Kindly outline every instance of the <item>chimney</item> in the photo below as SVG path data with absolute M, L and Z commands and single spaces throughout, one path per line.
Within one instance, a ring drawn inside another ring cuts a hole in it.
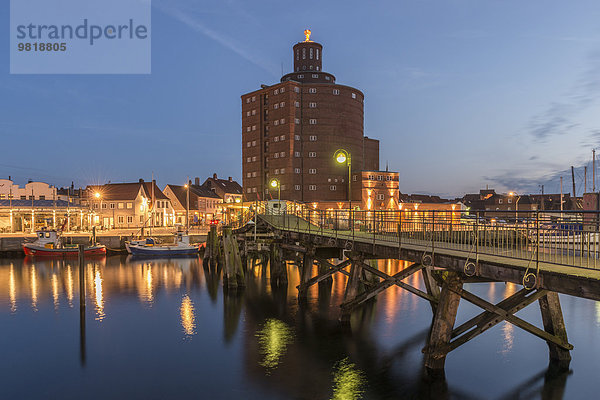
M 199 177 L 195 177 L 195 184 L 196 186 L 200 186 L 200 181 Z
M 228 178 L 229 182 L 232 182 L 233 180 L 231 176 L 229 177 Z
M 213 179 L 217 180 L 215 179 L 217 179 L 217 175 L 215 172 L 213 175 Z
M 139 180 L 139 183 L 144 183 L 144 181 L 141 177 Z

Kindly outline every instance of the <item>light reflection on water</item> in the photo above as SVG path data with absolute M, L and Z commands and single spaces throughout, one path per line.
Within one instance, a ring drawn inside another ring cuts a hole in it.
M 374 302 L 368 303 L 352 321 L 351 333 L 344 331 L 338 323 L 339 305 L 343 299 L 346 276 L 335 273 L 331 284 L 311 287 L 307 304 L 299 305 L 295 287 L 299 282 L 298 267 L 288 266 L 289 286 L 280 291 L 270 289 L 268 266 L 258 266 L 248 274 L 247 288 L 238 293 L 223 293 L 220 271 L 204 269 L 198 260 L 170 260 L 138 261 L 112 257 L 90 261 L 86 267 L 87 299 L 94 307 L 88 310 L 87 339 L 87 364 L 91 370 L 103 372 L 85 379 L 98 390 L 91 398 L 109 398 L 111 393 L 103 391 L 105 381 L 115 381 L 120 373 L 138 377 L 137 371 L 151 365 L 156 374 L 147 371 L 142 379 L 145 385 L 134 388 L 141 398 L 157 395 L 149 387 L 168 385 L 172 397 L 189 397 L 208 387 L 235 388 L 237 394 L 205 393 L 206 398 L 239 398 L 239 394 L 247 390 L 250 398 L 330 398 L 339 399 L 416 397 L 423 389 L 421 375 L 421 351 L 431 319 L 431 308 L 428 303 L 395 286 L 389 288 Z M 9 343 L 21 343 L 21 335 L 28 346 L 4 357 L 5 365 L 17 365 L 13 370 L 0 366 L 0 372 L 12 386 L 15 376 L 49 373 L 43 365 L 50 365 L 57 371 L 55 397 L 82 397 L 85 393 L 64 386 L 64 376 L 78 373 L 69 354 L 73 353 L 77 324 L 70 320 L 79 316 L 72 303 L 78 289 L 78 266 L 65 261 L 0 261 L 0 324 Z M 447 367 L 462 374 L 453 376 L 448 390 L 456 397 L 498 397 L 507 391 L 506 384 L 516 386 L 547 365 L 546 344 L 504 322 L 449 355 Z M 581 337 L 600 336 L 600 304 L 568 298 L 564 310 L 570 338 L 576 348 Z M 468 289 L 494 304 L 519 290 L 519 285 L 491 284 L 469 284 Z M 599 330 L 582 332 L 566 311 L 576 306 L 579 317 L 584 316 Z M 410 263 L 379 260 L 378 267 L 392 275 Z M 586 383 L 580 379 L 577 384 L 566 386 L 571 397 L 583 396 Z M 534 322 L 540 312 L 534 305 L 523 311 L 524 318 Z M 424 291 L 420 273 L 404 281 Z M 40 361 L 19 369 L 16 361 L 25 356 Z M 502 349 L 499 355 L 480 352 L 483 345 Z M 469 377 L 478 373 L 488 384 L 475 382 Z M 502 377 L 502 384 L 495 388 L 488 383 Z M 578 368 L 577 378 L 594 368 Z M 33 397 L 47 397 L 44 392 L 28 393 Z M 462 357 L 468 360 L 457 366 L 451 363 Z M 582 348 L 575 362 L 588 355 Z M 494 362 L 499 362 L 503 371 L 493 370 Z M 57 360 L 54 350 L 66 355 Z M 593 361 L 600 355 L 591 353 Z M 516 352 L 524 347 L 532 350 Z

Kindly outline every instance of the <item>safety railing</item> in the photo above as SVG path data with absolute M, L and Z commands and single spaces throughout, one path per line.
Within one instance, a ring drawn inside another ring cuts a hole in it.
M 382 210 L 372 211 L 339 209 L 323 210 L 313 209 L 310 205 L 281 201 L 281 207 L 273 207 L 273 202 L 262 203 L 257 209 L 258 215 L 273 225 L 283 230 L 307 233 L 352 241 L 419 246 L 432 252 L 439 248 L 465 252 L 472 261 L 483 255 L 503 257 L 523 260 L 536 265 L 540 262 L 583 268 L 600 268 L 600 212 L 594 211 L 489 211 L 471 212 L 463 210 L 400 210 L 396 211 Z

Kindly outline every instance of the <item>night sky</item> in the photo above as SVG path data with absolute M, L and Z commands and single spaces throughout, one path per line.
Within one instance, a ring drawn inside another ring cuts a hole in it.
M 600 137 L 600 1 L 488 1 L 484 0 L 362 1 L 234 1 L 152 0 L 152 73 L 148 75 L 9 75 L 9 40 L 0 41 L 3 68 L 0 78 L 0 130 L 1 140 L 0 177 L 11 175 L 18 185 L 32 178 L 59 186 L 131 181 L 155 175 L 161 187 L 168 183 L 181 184 L 188 176 L 205 178 L 213 173 L 241 178 L 241 94 L 278 82 L 283 72 L 291 72 L 293 44 L 304 39 L 303 30 L 310 27 L 313 40 L 323 44 L 323 70 L 335 74 L 338 83 L 357 87 L 365 93 L 365 135 L 381 139 L 380 165 L 400 172 L 400 190 L 405 193 L 434 193 L 448 196 L 477 191 L 487 185 L 499 191 L 539 192 L 542 183 L 547 193 L 559 191 L 558 176 L 565 177 L 565 192 L 571 191 L 570 166 L 582 167 L 575 170 L 578 195 L 583 189 L 583 165 L 591 165 L 591 154 Z M 0 7 L 0 19 L 8 36 L 9 2 L 5 0 Z

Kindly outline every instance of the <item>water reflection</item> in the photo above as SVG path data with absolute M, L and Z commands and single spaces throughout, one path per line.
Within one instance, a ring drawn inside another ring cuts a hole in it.
M 196 334 L 196 327 L 194 311 L 194 307 L 193 303 L 188 295 L 184 295 L 180 308 L 180 313 L 181 323 L 185 336 L 189 337 Z
M 67 282 L 66 287 L 66 293 L 69 306 L 69 307 L 73 307 L 73 297 L 74 289 L 73 274 L 72 270 L 71 265 L 67 265 L 67 274 L 66 278 Z
M 103 280 L 100 271 L 100 269 L 96 269 L 94 275 L 94 282 L 93 280 L 94 287 L 95 301 L 96 321 L 102 321 L 105 317 L 104 307 L 103 288 Z
M 51 280 L 52 286 L 52 293 L 55 310 L 57 310 L 59 306 L 59 298 L 58 283 L 58 279 L 55 273 L 53 273 L 52 276 Z
M 266 369 L 266 373 L 269 374 L 279 365 L 281 359 L 286 352 L 289 344 L 292 342 L 294 337 L 292 329 L 285 323 L 277 319 L 268 319 L 264 324 L 262 328 L 257 331 L 256 336 L 257 336 L 260 348 L 260 352 L 263 357 L 259 364 Z
M 360 399 L 364 393 L 365 379 L 364 374 L 352 363 L 346 358 L 335 365 L 333 376 L 333 400 L 349 400 Z
M 32 265 L 30 269 L 30 277 L 31 299 L 32 309 L 37 312 L 38 310 L 37 306 L 38 304 L 38 286 L 35 266 Z
M 15 313 L 17 311 L 16 292 L 16 288 L 14 272 L 14 267 L 13 263 L 10 264 L 9 281 L 9 291 L 10 307 L 11 313 Z

